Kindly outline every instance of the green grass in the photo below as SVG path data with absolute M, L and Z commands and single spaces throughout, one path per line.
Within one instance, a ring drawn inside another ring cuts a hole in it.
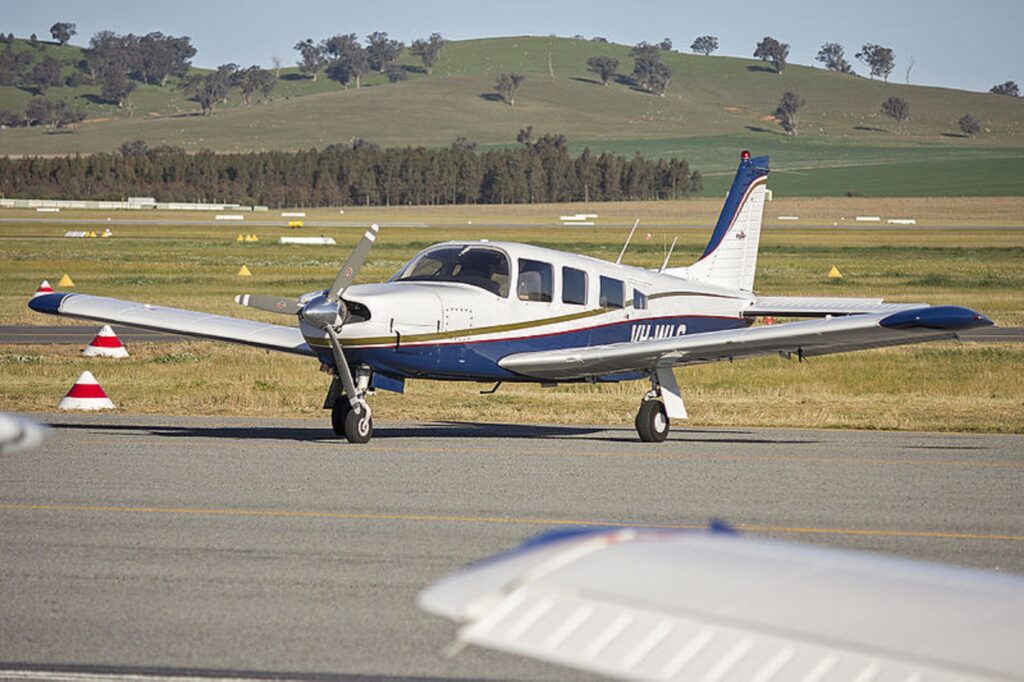
M 85 101 L 92 116 L 109 120 L 86 123 L 77 134 L 26 129 L 0 131 L 0 154 L 51 154 L 112 150 L 128 139 L 219 151 L 309 148 L 361 138 L 383 145 L 446 145 L 460 135 L 486 146 L 512 144 L 519 128 L 567 134 L 574 152 L 583 148 L 658 157 L 683 156 L 707 177 L 708 193 L 722 193 L 740 148 L 773 155 L 773 166 L 793 173 L 776 175 L 778 192 L 804 196 L 858 194 L 869 196 L 932 195 L 1021 195 L 1024 189 L 1020 168 L 1024 154 L 1024 101 L 985 93 L 887 83 L 792 64 L 781 76 L 771 73 L 755 60 L 670 53 L 664 57 L 676 73 L 665 97 L 655 97 L 618 82 L 605 89 L 586 71 L 585 60 L 596 53 L 616 56 L 629 71 L 628 47 L 565 38 L 517 37 L 453 42 L 446 47 L 431 77 L 416 71 L 416 61 L 406 53 L 400 61 L 410 67 L 410 80 L 389 85 L 379 73 L 368 76 L 364 88 L 343 90 L 323 75 L 316 82 L 299 76 L 294 68 L 285 69 L 271 98 L 246 109 L 234 98 L 210 117 L 183 115 L 199 109 L 174 87 L 139 86 L 128 112 L 86 100 L 96 87 L 52 89 L 51 95 Z M 808 101 L 798 138 L 784 136 L 768 116 L 784 90 L 794 90 Z M 908 99 L 912 115 L 902 135 L 893 135 L 878 105 L 891 94 Z M 495 75 L 510 70 L 527 75 L 515 108 L 493 100 Z M 975 140 L 956 136 L 956 120 L 968 111 L 983 122 L 984 130 Z M 0 108 L 23 105 L 31 95 L 17 88 L 0 88 Z

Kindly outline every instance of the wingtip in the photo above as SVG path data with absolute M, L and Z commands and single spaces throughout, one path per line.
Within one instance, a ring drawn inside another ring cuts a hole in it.
M 34 311 L 47 314 L 59 314 L 61 304 L 65 298 L 71 294 L 70 293 L 53 293 L 43 294 L 35 296 L 28 301 L 28 306 Z

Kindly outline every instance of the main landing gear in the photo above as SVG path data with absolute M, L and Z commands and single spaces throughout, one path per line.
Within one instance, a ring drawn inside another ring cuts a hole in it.
M 332 427 L 336 435 L 345 437 L 350 443 L 361 444 L 369 442 L 373 433 L 372 412 L 366 398 L 369 389 L 370 373 L 368 369 L 360 368 L 354 373 L 356 398 L 352 401 L 345 393 L 341 381 L 335 377 L 328 392 L 324 407 L 331 409 L 331 419 Z
M 635 427 L 642 442 L 664 442 L 669 434 L 670 419 L 684 419 L 688 416 L 674 375 L 671 368 L 660 368 L 650 376 L 652 389 L 644 396 L 635 419 Z

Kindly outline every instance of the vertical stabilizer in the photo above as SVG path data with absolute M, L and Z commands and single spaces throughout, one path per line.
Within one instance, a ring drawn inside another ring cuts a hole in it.
M 751 158 L 749 152 L 744 151 L 734 180 L 711 238 L 699 260 L 689 267 L 665 269 L 667 274 L 716 285 L 752 292 L 753 287 L 762 221 L 769 161 L 768 156 Z

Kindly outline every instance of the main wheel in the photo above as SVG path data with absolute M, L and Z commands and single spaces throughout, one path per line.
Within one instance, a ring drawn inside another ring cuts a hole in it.
M 641 440 L 645 442 L 663 442 L 667 437 L 669 430 L 669 422 L 664 405 L 661 400 L 643 400 L 635 419 L 635 425 Z
M 344 418 L 344 434 L 347 440 L 351 443 L 356 443 L 360 444 L 369 442 L 372 436 L 373 430 L 372 415 L 364 406 L 360 408 L 350 408 Z
M 351 410 L 351 406 L 346 397 L 339 396 L 332 407 L 331 418 L 332 427 L 334 432 L 337 436 L 346 436 L 345 425 L 345 421 L 348 414 Z

